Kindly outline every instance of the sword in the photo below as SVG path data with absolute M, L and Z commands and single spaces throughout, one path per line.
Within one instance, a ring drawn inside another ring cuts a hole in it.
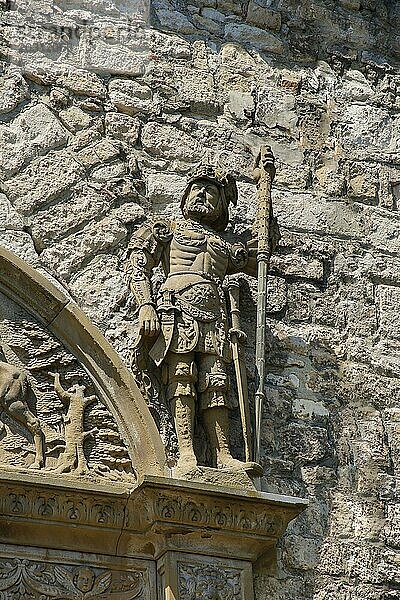
M 267 296 L 267 278 L 270 254 L 269 233 L 271 214 L 271 184 L 276 170 L 272 162 L 269 168 L 265 168 L 266 160 L 271 153 L 270 147 L 262 145 L 256 160 L 254 174 L 257 180 L 257 212 L 255 224 L 255 230 L 258 236 L 257 262 L 258 270 L 257 322 L 256 339 L 256 362 L 257 384 L 255 396 L 255 441 L 254 462 L 259 463 L 261 451 L 261 431 L 262 409 L 265 397 L 265 390 L 266 364 L 265 360 L 266 344 L 266 318 Z
M 239 297 L 240 288 L 238 280 L 229 278 L 228 291 L 231 310 L 231 320 L 232 324 L 231 339 L 232 354 L 237 384 L 239 405 L 241 418 L 245 453 L 245 461 L 249 463 L 252 459 L 252 438 L 250 414 L 248 395 L 247 376 L 244 358 L 243 337 L 241 340 L 240 320 Z

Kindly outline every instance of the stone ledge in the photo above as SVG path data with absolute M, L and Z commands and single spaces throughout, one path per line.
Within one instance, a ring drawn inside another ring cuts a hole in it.
M 0 534 L 1 542 L 89 552 L 106 552 L 119 556 L 158 558 L 169 550 L 204 554 L 206 548 L 209 555 L 231 557 L 253 561 L 269 549 L 273 548 L 291 520 L 307 507 L 308 502 L 304 499 L 246 490 L 242 491 L 208 484 L 194 483 L 146 475 L 135 489 L 118 483 L 111 488 L 102 484 L 86 483 L 81 480 L 65 482 L 53 476 L 10 471 L 0 479 Z

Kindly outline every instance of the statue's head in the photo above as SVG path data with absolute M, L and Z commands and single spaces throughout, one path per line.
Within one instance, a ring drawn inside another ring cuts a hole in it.
M 200 222 L 211 227 L 216 231 L 224 231 L 229 221 L 229 206 L 230 202 L 236 206 L 238 194 L 236 183 L 233 177 L 211 166 L 201 166 L 192 176 L 189 181 L 182 198 L 181 205 L 182 214 L 185 218 Z
M 86 567 L 79 567 L 75 573 L 74 578 L 74 583 L 76 588 L 82 592 L 88 592 L 92 590 L 94 582 L 94 574 L 90 568 Z

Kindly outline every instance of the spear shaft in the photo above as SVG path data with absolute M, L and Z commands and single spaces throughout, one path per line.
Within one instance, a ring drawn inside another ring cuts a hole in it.
M 256 355 L 256 362 L 257 384 L 255 396 L 255 430 L 254 461 L 259 464 L 261 449 L 261 430 L 262 408 L 265 396 L 266 363 L 265 359 L 266 349 L 266 321 L 267 299 L 267 278 L 270 254 L 269 231 L 271 212 L 271 193 L 272 177 L 271 172 L 264 167 L 263 159 L 270 150 L 267 146 L 260 149 L 258 169 L 260 174 L 258 182 L 257 201 L 256 229 L 258 236 L 257 265 L 258 286 L 257 305 Z

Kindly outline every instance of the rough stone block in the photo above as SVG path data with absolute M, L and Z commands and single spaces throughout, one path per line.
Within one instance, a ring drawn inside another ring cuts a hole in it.
M 141 121 L 137 118 L 133 118 L 128 115 L 115 113 L 108 113 L 105 117 L 105 124 L 106 134 L 111 137 L 127 143 L 131 147 L 135 145 L 139 137 L 141 126 Z
M 107 139 L 104 139 L 99 142 L 85 148 L 81 150 L 77 153 L 76 158 L 85 168 L 89 169 L 101 163 L 118 157 L 119 153 L 119 149 Z
M 101 188 L 97 190 L 93 187 L 85 186 L 73 193 L 68 198 L 58 202 L 44 209 L 38 211 L 28 219 L 36 246 L 42 249 L 61 239 L 93 219 L 99 218 L 109 210 L 113 202 L 113 198 L 108 196 Z
M 339 0 L 339 4 L 344 8 L 348 9 L 349 10 L 356 11 L 360 10 L 361 4 L 360 0 Z
M 178 203 L 186 187 L 187 182 L 186 178 L 173 174 L 150 173 L 147 177 L 147 196 L 151 202 L 155 205 L 166 202 L 174 202 Z
M 381 333 L 383 336 L 387 336 L 391 338 L 398 339 L 398 335 L 400 324 L 400 313 L 398 309 L 400 301 L 400 287 L 381 285 L 377 285 L 377 296 L 379 303 L 379 324 Z
M 234 41 L 240 44 L 253 46 L 258 50 L 262 52 L 269 52 L 275 54 L 282 54 L 284 50 L 284 46 L 280 38 L 260 28 L 238 23 L 228 23 L 225 28 L 225 38 L 229 41 Z
M 252 24 L 257 26 L 257 27 L 275 30 L 275 31 L 279 31 L 281 27 L 281 13 L 277 11 L 266 8 L 262 6 L 255 0 L 251 0 L 248 6 L 247 15 L 247 21 Z
M 305 464 L 319 461 L 331 452 L 331 448 L 326 429 L 319 427 L 315 427 L 293 423 L 284 429 L 281 433 L 281 445 L 283 449 L 285 457 L 289 458 L 298 463 Z
M 0 177 L 5 179 L 14 173 L 30 160 L 50 150 L 66 144 L 68 137 L 68 133 L 49 108 L 42 103 L 27 107 L 11 124 L 0 125 L 0 138 L 2 142 L 2 150 L 0 154 Z
M 170 125 L 153 122 L 149 122 L 144 126 L 141 137 L 143 148 L 152 155 L 161 156 L 172 159 L 179 159 L 188 161 L 197 162 L 200 148 L 198 142 L 192 137 L 186 133 Z
M 147 85 L 141 84 L 133 80 L 115 79 L 109 83 L 109 93 L 111 102 L 120 112 L 125 113 L 131 116 L 142 112 L 146 113 L 152 111 L 152 91 Z
M 79 270 L 83 262 L 97 254 L 109 250 L 114 247 L 125 238 L 127 231 L 121 222 L 115 218 L 106 217 L 100 221 L 90 224 L 81 231 L 68 237 L 64 240 L 48 249 L 44 250 L 41 255 L 44 264 L 54 269 L 67 281 L 70 279 L 71 275 Z
M 89 71 L 70 68 L 71 69 L 64 69 L 61 75 L 57 77 L 57 84 L 68 89 L 74 94 L 86 96 L 92 96 L 97 98 L 104 99 L 106 95 L 106 89 L 100 78 L 94 73 Z
M 19 104 L 30 97 L 30 93 L 27 84 L 19 72 L 10 70 L 10 71 L 0 78 L 0 114 L 4 113 L 8 113 L 15 109 Z
M 79 108 L 80 107 L 72 106 L 64 110 L 59 113 L 59 116 L 62 122 L 71 132 L 75 133 L 80 130 L 88 128 L 92 123 L 93 119 L 90 115 Z
M 159 9 L 156 13 L 162 29 L 176 33 L 185 34 L 192 34 L 196 32 L 196 28 L 193 24 L 187 17 L 187 16 L 177 10 Z
M 110 28 L 109 32 L 104 32 L 104 36 L 97 39 L 93 39 L 89 37 L 81 36 L 80 43 L 83 59 L 82 66 L 89 71 L 95 71 L 101 74 L 108 74 L 132 76 L 138 76 L 143 74 L 149 61 L 148 54 L 147 43 L 140 49 L 132 48 L 122 40 L 125 36 L 119 35 L 118 31 L 114 31 Z M 134 30 L 128 33 L 128 39 L 136 42 L 137 34 Z
M 31 213 L 45 203 L 53 199 L 67 190 L 85 176 L 83 169 L 67 150 L 60 152 L 51 152 L 46 156 L 35 161 L 26 169 L 10 180 L 3 187 L 10 200 L 16 209 L 22 214 L 26 215 Z
M 284 542 L 283 559 L 288 566 L 292 568 L 306 570 L 313 569 L 317 566 L 319 558 L 319 548 L 321 544 L 320 540 L 297 535 L 287 535 Z
M 276 255 L 271 258 L 271 268 L 275 269 L 285 276 L 292 277 L 298 277 L 322 282 L 324 275 L 324 267 L 322 261 L 311 257 L 307 257 L 294 254 L 290 254 L 288 255 Z
M 1 224 L 0 229 L 11 230 L 23 231 L 24 225 L 25 225 L 24 220 L 18 212 L 14 208 L 8 199 L 6 195 L 0 193 L 0 222 Z

